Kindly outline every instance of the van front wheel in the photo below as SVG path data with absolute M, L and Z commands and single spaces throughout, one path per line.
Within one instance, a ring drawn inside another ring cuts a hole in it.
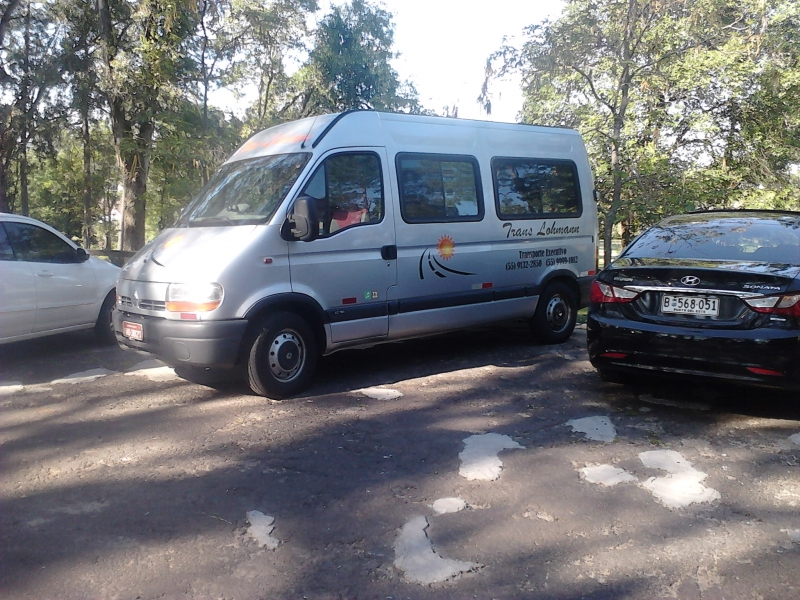
M 547 286 L 540 296 L 534 315 L 531 319 L 530 324 L 532 331 L 537 338 L 546 343 L 551 344 L 562 343 L 570 337 L 574 329 L 577 315 L 577 302 L 574 292 L 565 283 L 555 282 Z
M 274 399 L 283 399 L 298 393 L 308 385 L 316 368 L 317 356 L 316 344 L 313 332 L 307 322 L 298 315 L 287 312 L 280 312 L 267 317 L 258 328 L 255 339 L 250 348 L 248 360 L 248 377 L 250 388 L 257 394 Z

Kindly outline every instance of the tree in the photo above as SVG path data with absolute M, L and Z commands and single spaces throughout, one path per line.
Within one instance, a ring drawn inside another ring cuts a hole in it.
M 52 105 L 48 101 L 61 81 L 60 29 L 52 27 L 50 16 L 52 1 L 34 2 L 30 0 L 10 0 L 1 8 L 0 21 L 0 211 L 18 210 L 23 214 L 29 213 L 29 147 L 36 142 L 42 149 L 51 142 L 46 136 Z M 9 194 L 12 177 L 16 179 L 16 197 Z
M 293 54 L 300 54 L 306 51 L 306 43 L 309 33 L 306 22 L 309 14 L 316 11 L 318 7 L 317 0 L 239 0 L 233 4 L 231 14 L 232 29 L 239 33 L 237 40 L 237 56 L 233 72 L 232 82 L 234 86 L 255 84 L 258 96 L 248 112 L 248 120 L 251 130 L 256 131 L 276 122 L 285 120 L 285 99 L 291 78 L 287 71 L 287 59 Z
M 355 109 L 368 109 L 411 112 L 421 112 L 417 94 L 412 84 L 400 81 L 390 62 L 396 55 L 392 49 L 394 31 L 390 13 L 363 0 L 353 0 L 350 4 L 333 7 L 330 13 L 323 19 L 314 35 L 314 45 L 307 62 L 294 79 L 294 87 L 299 91 L 289 104 L 298 116 Z
M 147 223 L 149 232 L 157 232 L 173 223 L 182 209 L 207 180 L 207 173 L 211 167 L 221 164 L 241 142 L 241 122 L 234 118 L 227 119 L 221 111 L 209 109 L 204 113 L 191 102 L 183 101 L 178 110 L 168 113 L 162 120 L 158 142 L 154 148 L 150 177 L 151 181 L 148 204 Z
M 194 34 L 196 23 L 195 3 L 190 0 L 139 0 L 135 2 L 120 0 L 96 0 L 104 70 L 102 84 L 108 106 L 114 145 L 122 177 L 123 193 L 122 250 L 135 250 L 143 246 L 145 239 L 146 195 L 151 156 L 156 136 L 159 115 L 172 106 L 181 95 L 180 85 L 190 70 L 190 62 L 185 59 L 187 40 Z
M 492 59 L 501 61 L 500 74 L 517 67 L 523 73 L 525 97 L 523 117 L 526 122 L 574 127 L 582 130 L 596 167 L 597 188 L 604 192 L 602 207 L 605 261 L 610 260 L 613 225 L 623 223 L 623 236 L 629 238 L 639 219 L 646 223 L 664 213 L 731 202 L 731 190 L 764 183 L 764 174 L 745 173 L 745 162 L 753 163 L 742 150 L 755 144 L 760 156 L 769 146 L 746 131 L 752 121 L 744 122 L 745 114 L 752 118 L 757 97 L 765 90 L 767 66 L 774 61 L 767 33 L 781 11 L 797 12 L 788 1 L 774 0 L 765 4 L 757 1 L 707 0 L 689 3 L 676 0 L 569 0 L 560 19 L 527 29 L 528 41 L 521 49 L 503 48 Z M 774 175 L 783 167 L 774 162 L 768 170 Z

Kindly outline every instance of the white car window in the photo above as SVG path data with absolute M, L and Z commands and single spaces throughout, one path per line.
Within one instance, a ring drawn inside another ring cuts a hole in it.
M 72 247 L 59 237 L 44 229 L 33 225 L 21 223 L 6 223 L 5 227 L 7 231 L 17 260 L 36 262 L 59 263 L 69 263 L 76 262 L 76 252 Z

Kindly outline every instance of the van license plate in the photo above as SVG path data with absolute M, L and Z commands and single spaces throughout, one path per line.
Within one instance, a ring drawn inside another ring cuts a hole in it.
M 662 312 L 666 314 L 684 314 L 704 316 L 718 316 L 719 312 L 719 298 L 713 297 L 703 297 L 664 295 L 662 303 Z
M 124 321 L 122 323 L 122 330 L 123 336 L 129 339 L 136 341 L 143 341 L 143 327 L 141 324 Z

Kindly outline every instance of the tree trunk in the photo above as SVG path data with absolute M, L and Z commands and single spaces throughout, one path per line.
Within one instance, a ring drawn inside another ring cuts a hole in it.
M 145 245 L 145 238 L 146 192 L 150 165 L 150 158 L 154 129 L 153 123 L 148 121 L 140 124 L 138 134 L 134 139 L 136 143 L 134 148 L 119 157 L 123 166 L 123 202 L 122 239 L 121 250 L 136 251 Z
M 20 199 L 20 215 L 29 216 L 29 197 L 27 147 L 27 132 L 23 136 L 20 150 L 19 165 L 19 177 Z
M 89 110 L 88 99 L 82 103 L 82 123 L 83 145 L 83 171 L 84 179 L 83 202 L 83 228 L 82 232 L 83 244 L 86 249 L 90 248 L 92 233 L 92 200 L 91 177 L 91 144 L 89 124 Z
M 120 250 L 133 251 L 140 249 L 145 244 L 145 227 L 146 191 L 155 126 L 151 117 L 136 121 L 135 117 L 127 114 L 122 98 L 113 94 L 109 99 L 110 118 L 115 149 L 123 186 L 121 236 Z M 107 70 L 113 72 L 113 53 L 115 49 L 114 34 L 108 0 L 96 0 L 100 29 L 104 63 Z

